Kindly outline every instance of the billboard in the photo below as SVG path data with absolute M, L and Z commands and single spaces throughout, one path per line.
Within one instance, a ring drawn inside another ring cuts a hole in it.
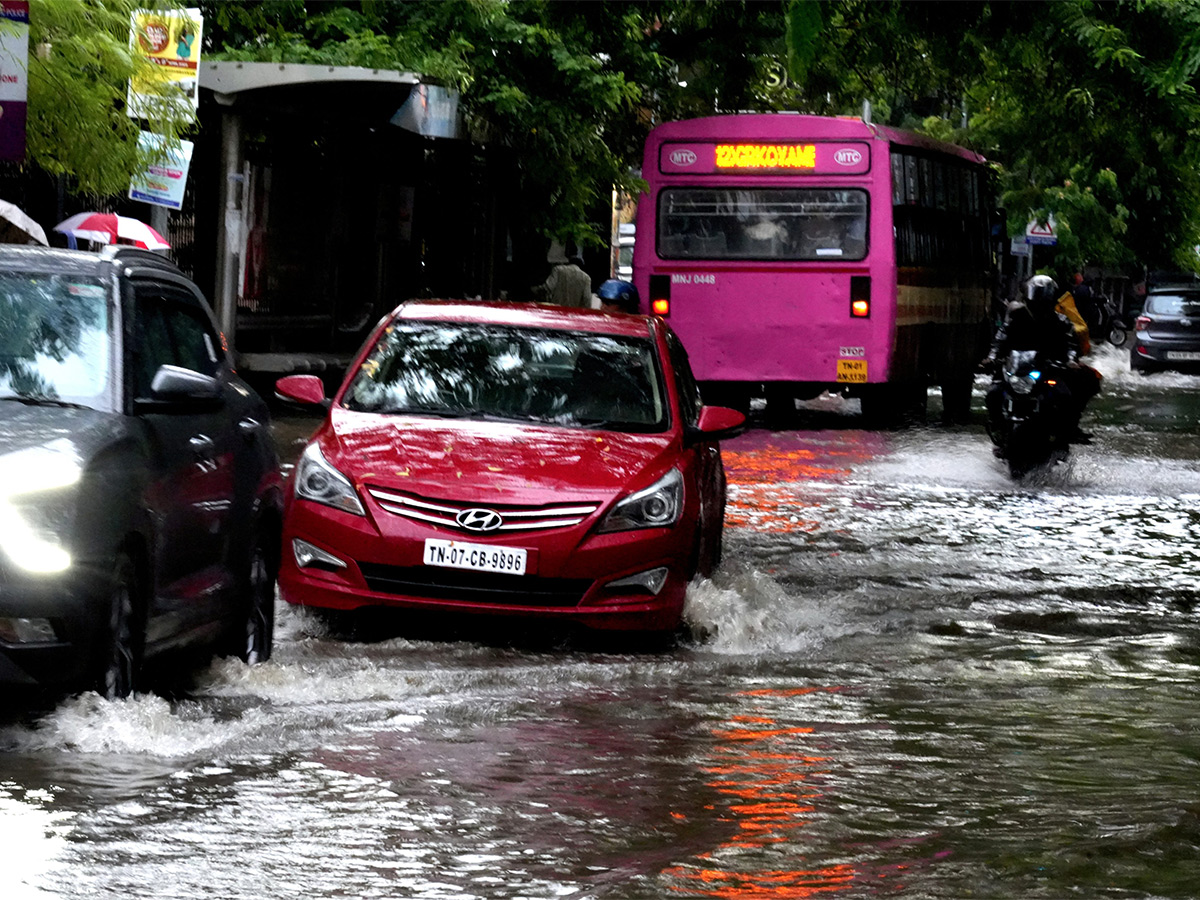
M 26 122 L 28 77 L 29 0 L 1 0 L 0 5 L 0 159 L 8 161 L 24 161 L 26 152 Z
M 184 113 L 194 118 L 199 98 L 199 66 L 203 21 L 199 8 L 160 10 L 137 10 L 132 13 L 130 46 L 139 47 L 151 65 L 130 79 L 127 106 L 128 115 L 135 118 L 148 118 L 163 100 L 177 103 Z

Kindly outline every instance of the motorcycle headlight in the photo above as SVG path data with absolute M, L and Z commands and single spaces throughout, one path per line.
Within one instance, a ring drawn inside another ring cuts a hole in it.
M 676 523 L 682 513 L 683 501 L 683 478 L 678 470 L 672 469 L 652 485 L 627 496 L 618 502 L 603 519 L 597 529 L 599 533 L 606 533 L 647 528 L 668 527 Z
M 304 450 L 296 466 L 294 481 L 294 494 L 299 499 L 305 499 L 357 515 L 365 516 L 365 510 L 350 480 L 327 461 L 314 442 Z

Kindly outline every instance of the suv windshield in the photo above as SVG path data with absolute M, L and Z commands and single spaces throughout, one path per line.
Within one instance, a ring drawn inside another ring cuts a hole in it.
M 1148 299 L 1145 309 L 1145 313 L 1164 315 L 1200 317 L 1200 295 L 1185 294 L 1153 294 Z
M 0 274 L 0 399 L 18 399 L 34 402 L 62 402 L 94 407 L 104 406 L 110 379 L 110 319 L 107 290 L 101 280 L 76 275 L 5 271 Z
M 542 422 L 572 427 L 596 427 L 639 432 L 662 431 L 667 425 L 665 393 L 653 342 L 648 338 L 624 338 L 588 333 L 457 323 L 404 323 L 386 329 L 362 365 L 342 400 L 348 409 L 371 412 Z

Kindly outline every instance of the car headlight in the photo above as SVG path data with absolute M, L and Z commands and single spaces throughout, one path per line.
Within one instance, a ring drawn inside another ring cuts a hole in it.
M 678 470 L 672 469 L 652 485 L 620 500 L 604 518 L 597 529 L 599 533 L 604 533 L 648 528 L 669 527 L 677 522 L 682 512 L 683 504 L 683 478 Z
M 66 526 L 68 497 L 62 494 L 63 490 L 78 485 L 82 475 L 82 465 L 73 445 L 64 438 L 45 445 L 17 451 L 0 456 L 0 546 L 15 565 L 29 572 L 47 574 L 65 571 L 71 564 L 71 556 L 61 545 L 61 535 Z
M 330 464 L 321 453 L 317 445 L 313 443 L 304 450 L 297 464 L 294 479 L 295 498 L 308 500 L 361 516 L 365 516 L 365 510 L 353 486 L 348 478 Z

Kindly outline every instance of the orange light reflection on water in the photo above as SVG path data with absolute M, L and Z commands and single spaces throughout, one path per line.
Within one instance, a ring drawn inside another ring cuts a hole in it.
M 857 874 L 853 866 L 846 863 L 793 869 L 757 867 L 767 860 L 775 861 L 788 856 L 803 858 L 803 853 L 770 850 L 802 841 L 798 834 L 810 821 L 819 792 L 806 783 L 815 775 L 824 774 L 828 758 L 793 749 L 793 744 L 814 732 L 812 728 L 781 725 L 772 715 L 738 715 L 714 731 L 716 760 L 702 771 L 711 778 L 705 783 L 729 800 L 721 820 L 731 824 L 735 832 L 721 845 L 697 857 L 697 862 L 673 867 L 662 872 L 674 891 L 690 895 L 741 900 L 796 900 L 844 890 L 851 886 Z M 805 688 L 776 691 L 767 689 L 742 692 L 739 697 L 790 698 L 820 690 L 837 689 Z
M 817 531 L 821 524 L 819 518 L 811 513 L 819 504 L 796 489 L 797 482 L 842 482 L 852 474 L 852 467 L 875 457 L 881 449 L 871 440 L 853 437 L 848 433 L 836 442 L 813 442 L 811 446 L 781 446 L 772 442 L 723 448 L 722 453 L 730 490 L 726 510 L 726 525 L 774 533 L 811 533 Z

